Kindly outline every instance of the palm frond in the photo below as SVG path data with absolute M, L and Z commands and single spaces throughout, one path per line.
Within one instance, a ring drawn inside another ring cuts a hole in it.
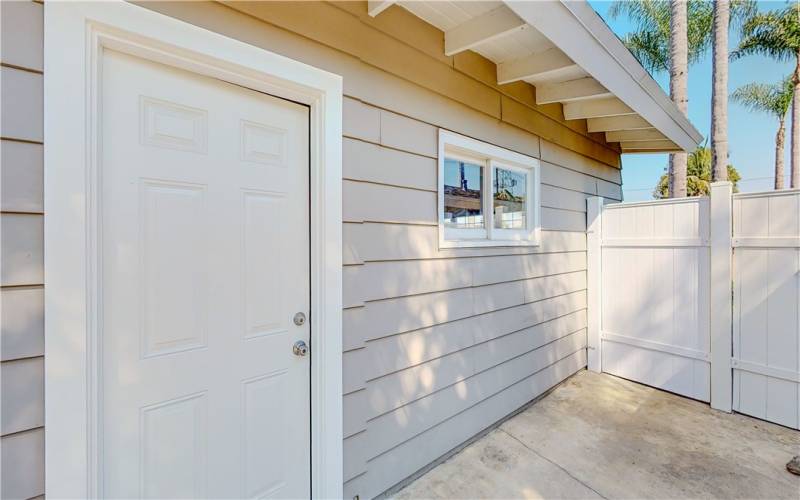
M 751 111 L 760 112 L 772 112 L 774 107 L 773 102 L 773 92 L 772 85 L 761 83 L 749 83 L 738 88 L 730 94 L 731 101 L 742 106 Z
M 747 22 L 758 14 L 758 8 L 756 0 L 732 0 L 730 6 L 730 25 L 738 30 L 742 35 L 742 30 Z
M 740 105 L 753 112 L 762 112 L 771 114 L 780 120 L 784 118 L 791 104 L 793 93 L 793 85 L 791 81 L 791 77 L 786 77 L 779 82 L 771 84 L 761 83 L 750 83 L 737 88 L 730 96 L 732 101 Z
M 699 61 L 707 52 L 710 47 L 712 39 L 713 17 L 713 4 L 705 0 L 692 0 L 687 3 L 688 19 L 687 29 L 688 51 L 688 60 L 689 64 L 693 64 Z
M 611 6 L 609 10 L 610 16 L 615 19 L 624 15 L 637 26 L 637 30 L 645 30 L 653 32 L 663 30 L 665 25 L 668 33 L 670 15 L 669 2 L 666 0 L 616 0 Z
M 800 49 L 800 5 L 795 4 L 780 11 L 776 11 L 755 15 L 745 22 L 742 28 L 742 36 L 738 48 L 731 53 L 731 59 L 735 60 L 748 55 L 759 54 L 781 61 L 790 61 L 795 59 Z
M 623 41 L 626 46 L 634 56 L 646 70 L 652 73 L 665 72 L 669 72 L 669 52 L 668 39 L 665 39 L 658 34 L 648 31 L 641 31 L 628 34 Z
M 626 16 L 636 27 L 635 31 L 627 35 L 623 41 L 629 49 L 648 71 L 653 72 L 669 71 L 670 62 L 669 46 L 671 9 L 669 0 L 616 0 L 608 11 L 612 18 Z M 699 61 L 710 49 L 713 20 L 713 4 L 707 0 L 687 0 L 687 20 L 688 63 L 692 64 Z M 751 2 L 754 0 L 735 0 L 739 2 Z

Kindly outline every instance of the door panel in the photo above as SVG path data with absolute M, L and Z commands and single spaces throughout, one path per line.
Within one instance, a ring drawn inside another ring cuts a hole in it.
M 101 138 L 102 343 L 103 491 L 109 497 L 181 498 L 186 497 L 307 497 L 310 493 L 310 358 L 292 355 L 295 340 L 309 341 L 309 323 L 297 327 L 291 320 L 295 312 L 309 313 L 308 111 L 305 107 L 241 87 L 108 50 L 103 55 Z

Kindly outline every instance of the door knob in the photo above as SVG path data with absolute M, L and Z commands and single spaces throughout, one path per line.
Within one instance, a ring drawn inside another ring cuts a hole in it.
M 307 355 L 309 350 L 307 344 L 303 340 L 299 340 L 294 343 L 293 348 L 293 352 L 296 356 L 303 357 Z
M 302 312 L 297 312 L 294 316 L 293 320 L 294 324 L 298 326 L 302 326 L 305 322 L 306 321 L 306 317 L 304 313 Z

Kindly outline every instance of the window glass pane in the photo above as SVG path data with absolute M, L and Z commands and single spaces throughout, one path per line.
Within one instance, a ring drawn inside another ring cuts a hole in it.
M 495 167 L 494 172 L 493 201 L 494 227 L 501 229 L 525 229 L 527 211 L 526 207 L 527 199 L 527 174 Z
M 483 166 L 454 159 L 446 158 L 444 162 L 444 224 L 448 227 L 464 229 L 484 228 L 482 200 Z

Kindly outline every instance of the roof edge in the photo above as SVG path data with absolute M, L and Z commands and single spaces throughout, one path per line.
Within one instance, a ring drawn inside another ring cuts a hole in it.
M 630 52 L 602 19 L 586 1 L 560 0 L 545 2 L 529 2 L 505 1 L 506 5 L 526 22 L 539 31 L 594 78 L 676 144 L 686 151 L 693 151 L 703 139 L 703 135 L 698 131 Z

